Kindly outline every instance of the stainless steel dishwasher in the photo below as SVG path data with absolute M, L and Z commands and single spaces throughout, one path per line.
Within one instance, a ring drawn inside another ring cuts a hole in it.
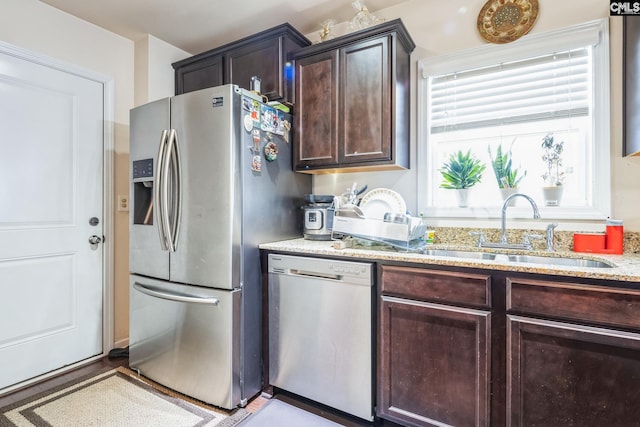
M 270 254 L 268 259 L 269 287 L 269 383 L 274 386 L 367 420 L 373 420 L 373 380 L 372 309 L 373 303 L 372 280 L 372 266 L 368 263 L 339 261 L 315 258 Z

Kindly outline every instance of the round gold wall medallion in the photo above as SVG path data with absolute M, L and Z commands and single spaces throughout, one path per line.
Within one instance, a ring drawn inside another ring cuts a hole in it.
M 477 27 L 482 37 L 487 41 L 493 43 L 507 43 L 516 40 L 529 32 L 535 23 L 537 18 L 539 9 L 538 0 L 488 0 L 483 7 L 480 12 L 477 19 Z

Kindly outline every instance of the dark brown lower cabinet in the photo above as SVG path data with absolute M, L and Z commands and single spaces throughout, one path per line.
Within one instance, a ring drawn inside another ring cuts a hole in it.
M 445 269 L 407 265 L 383 265 L 378 268 L 378 284 L 380 289 L 377 376 L 377 415 L 382 419 L 408 426 L 627 427 L 640 426 L 640 287 L 633 283 L 461 268 Z
M 640 334 L 553 321 L 514 316 L 508 316 L 507 357 L 508 385 L 507 402 L 508 426 L 572 426 L 589 427 L 614 426 L 627 427 L 640 425 Z
M 491 382 L 492 284 L 491 276 L 485 273 L 444 271 L 436 269 L 381 265 L 377 271 L 381 298 L 379 311 L 377 391 L 377 416 L 407 426 L 488 426 L 490 422 L 490 388 Z
M 409 426 L 484 426 L 489 425 L 490 343 L 489 333 L 491 316 L 489 311 L 469 309 L 384 296 L 381 305 L 381 329 L 380 334 L 378 415 L 386 419 Z

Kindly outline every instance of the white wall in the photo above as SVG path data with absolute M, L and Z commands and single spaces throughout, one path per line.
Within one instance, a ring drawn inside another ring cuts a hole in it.
M 133 105 L 133 62 L 134 46 L 133 42 L 35 0 L 0 0 L 0 40 L 18 47 L 111 77 L 114 82 L 115 180 L 115 195 L 128 193 L 129 114 L 129 110 Z M 116 342 L 128 338 L 128 222 L 126 213 L 119 213 L 114 216 L 115 225 L 114 244 L 115 316 L 114 333 Z
M 135 93 L 134 100 L 135 106 L 174 95 L 175 91 L 175 75 L 172 63 L 191 56 L 191 54 L 175 47 L 151 35 L 147 35 L 146 37 L 135 42 Z
M 418 47 L 412 54 L 412 136 L 411 169 L 407 171 L 352 173 L 333 175 L 319 175 L 314 177 L 314 192 L 320 194 L 340 194 L 355 181 L 360 185 L 368 184 L 369 188 L 388 187 L 398 192 L 406 199 L 408 208 L 415 213 L 417 207 L 416 196 L 417 175 L 415 165 L 416 151 L 415 125 L 417 121 L 415 97 L 417 60 L 427 57 L 458 51 L 486 44 L 477 31 L 476 18 L 486 0 L 427 1 L 421 0 L 412 0 L 374 13 L 389 20 L 401 18 Z M 611 139 L 601 143 L 610 144 L 612 157 L 612 217 L 624 220 L 625 230 L 640 231 L 640 164 L 639 158 L 622 158 L 622 17 L 610 17 L 611 82 Z M 585 22 L 609 17 L 609 3 L 601 0 L 539 0 L 540 10 L 539 17 L 530 34 L 543 32 Z M 312 40 L 318 39 L 316 33 L 306 35 Z M 439 225 L 454 225 L 454 222 L 441 221 Z M 339 22 L 350 17 L 336 17 Z M 497 221 L 487 224 L 498 226 Z M 564 223 L 561 228 L 568 229 Z M 467 220 L 465 226 L 471 226 Z

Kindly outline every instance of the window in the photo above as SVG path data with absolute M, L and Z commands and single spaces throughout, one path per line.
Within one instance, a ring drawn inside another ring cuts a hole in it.
M 608 21 L 601 20 L 544 34 L 528 36 L 507 45 L 489 45 L 454 54 L 419 61 L 420 76 L 419 80 L 418 195 L 419 210 L 431 217 L 498 217 L 504 198 L 490 161 L 499 149 L 512 154 L 512 167 L 523 175 L 517 191 L 531 196 L 537 203 L 545 218 L 584 219 L 606 219 L 610 210 L 610 162 Z M 470 151 L 486 167 L 481 181 L 470 190 L 468 207 L 459 207 L 454 191 L 440 187 L 443 180 L 440 171 L 451 154 Z M 561 168 L 562 194 L 559 203 L 545 202 L 544 191 L 547 166 L 543 160 L 542 140 L 550 136 L 563 147 Z M 529 204 L 519 203 L 514 210 L 530 217 Z

